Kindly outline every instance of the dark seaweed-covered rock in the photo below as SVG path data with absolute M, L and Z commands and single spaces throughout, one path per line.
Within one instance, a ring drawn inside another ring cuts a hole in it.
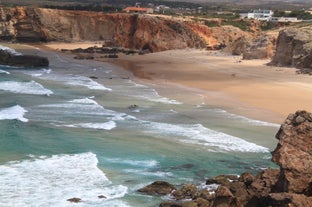
M 74 198 L 67 199 L 67 201 L 74 203 L 80 203 L 82 200 L 79 198 L 74 197 Z
M 12 54 L 7 51 L 3 50 L 0 50 L 0 64 L 2 65 L 6 65 L 20 67 L 29 67 L 33 68 L 40 67 L 48 67 L 49 65 L 49 60 L 45 57 L 43 57 L 35 55 L 16 55 Z
M 155 181 L 155 182 L 149 185 L 138 190 L 138 192 L 139 192 L 150 195 L 165 195 L 169 194 L 174 190 L 176 190 L 176 188 L 171 184 L 167 182 L 163 181 Z

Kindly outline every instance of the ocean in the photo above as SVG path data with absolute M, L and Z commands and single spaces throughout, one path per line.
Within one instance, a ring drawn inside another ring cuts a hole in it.
M 138 189 L 158 180 L 163 180 L 178 185 L 185 183 L 194 183 L 201 188 L 211 188 L 205 185 L 205 179 L 221 174 L 240 174 L 247 171 L 255 174 L 264 168 L 275 167 L 270 160 L 271 156 L 270 152 L 275 148 L 277 141 L 274 136 L 278 129 L 278 124 L 253 119 L 233 113 L 231 108 L 224 108 L 211 104 L 199 94 L 187 89 L 170 85 L 158 85 L 154 83 L 137 79 L 126 71 L 110 64 L 93 61 L 75 60 L 70 56 L 38 50 L 39 53 L 50 56 L 50 67 L 39 69 L 19 68 L 0 66 L 0 207 L 59 206 L 85 206 L 148 207 L 157 206 L 165 197 L 149 196 L 138 193 Z M 72 203 L 66 200 L 74 197 L 81 198 L 81 203 Z

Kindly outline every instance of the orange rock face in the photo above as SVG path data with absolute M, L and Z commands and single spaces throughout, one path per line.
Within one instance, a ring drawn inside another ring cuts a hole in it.
M 304 194 L 310 196 L 312 195 L 312 164 L 312 114 L 304 111 L 298 111 L 294 114 L 291 114 L 282 125 L 279 131 L 276 136 L 279 140 L 278 146 L 273 153 L 273 161 L 279 165 L 281 172 L 277 183 L 276 192 L 284 192 Z
M 210 44 L 214 44 L 219 43 L 211 38 L 210 29 L 204 25 L 200 26 L 166 18 L 155 17 L 146 15 L 130 14 L 106 14 L 98 12 L 72 11 L 20 7 L 16 8 L 1 8 L 0 11 L 0 38 L 13 40 L 34 42 L 35 41 L 111 41 L 114 46 L 135 49 L 147 49 L 153 52 L 174 49 L 187 48 L 185 47 L 203 48 Z

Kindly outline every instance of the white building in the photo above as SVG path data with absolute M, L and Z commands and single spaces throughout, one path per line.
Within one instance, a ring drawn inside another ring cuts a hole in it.
M 272 17 L 270 20 L 270 21 L 275 22 L 284 22 L 282 23 L 290 22 L 294 22 L 292 23 L 298 22 L 302 22 L 302 20 L 299 20 L 295 17 Z
M 253 10 L 253 11 L 248 13 L 247 16 L 247 18 L 260 20 L 261 21 L 269 21 L 272 17 L 274 13 L 272 10 L 262 10 L 258 9 L 260 10 Z

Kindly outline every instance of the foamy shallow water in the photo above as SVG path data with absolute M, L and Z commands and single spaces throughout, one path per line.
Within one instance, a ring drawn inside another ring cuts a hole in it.
M 23 122 L 28 122 L 28 119 L 24 117 L 24 116 L 27 111 L 27 110 L 22 107 L 18 105 L 7 108 L 1 109 L 0 110 L 0 120 L 19 120 Z
M 51 69 L 25 70 L 4 67 L 0 67 L 0 206 L 124 206 L 147 207 L 157 206 L 161 198 L 138 194 L 135 190 L 156 180 L 164 180 L 177 184 L 189 182 L 203 183 L 204 179 L 217 174 L 238 173 L 245 171 L 256 172 L 270 163 L 270 151 L 276 126 L 272 124 L 229 113 L 226 109 L 221 109 L 203 102 L 199 107 L 188 102 L 194 96 L 185 91 L 173 90 L 174 95 L 166 97 L 156 86 L 147 84 L 124 78 L 113 67 L 94 62 L 81 62 L 56 55 L 51 60 Z M 73 197 L 80 197 L 84 202 L 74 205 L 66 200 Z M 183 99 L 175 95 L 181 93 L 187 98 Z M 104 195 L 107 199 L 98 199 L 99 195 Z M 171 94 L 171 89 L 164 94 Z M 128 106 L 137 105 L 135 109 Z M 91 76 L 98 77 L 92 80 Z
M 120 185 L 114 185 L 97 166 L 98 161 L 95 154 L 91 153 L 83 153 L 85 154 L 63 155 L 56 155 L 49 157 L 33 157 L 32 159 L 21 161 L 13 161 L 0 166 L 1 177 L 0 188 L 1 186 L 0 202 L 0 206 L 19 206 L 21 207 L 26 206 L 73 206 L 73 204 L 66 200 L 75 197 L 81 198 L 82 202 L 80 206 L 91 206 L 98 205 L 105 206 L 109 205 L 116 206 L 121 205 L 128 206 L 120 201 L 114 204 L 114 199 L 122 198 L 127 192 L 127 187 Z M 98 198 L 102 195 L 105 196 L 105 199 Z
M 6 91 L 14 93 L 23 94 L 42 95 L 49 95 L 53 94 L 53 91 L 50 90 L 45 88 L 40 84 L 32 80 L 33 81 L 27 82 L 8 81 L 4 81 L 0 82 L 0 90 Z

